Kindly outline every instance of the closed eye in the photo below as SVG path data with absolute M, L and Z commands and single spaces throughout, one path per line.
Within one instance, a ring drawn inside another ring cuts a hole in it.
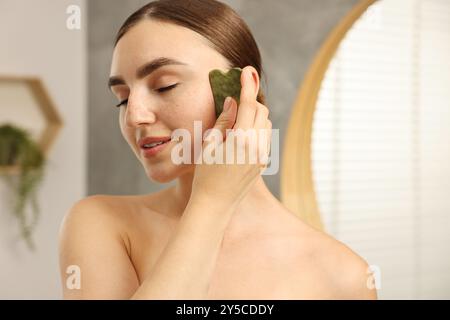
M 179 84 L 175 84 L 167 87 L 165 87 L 155 90 L 161 93 L 163 93 L 172 89 L 176 87 Z M 121 107 L 122 105 L 126 105 L 128 103 L 128 99 L 121 101 L 120 103 L 115 106 L 117 107 Z
M 179 84 L 176 84 L 166 87 L 158 89 L 156 90 L 161 93 L 162 93 L 170 90 L 176 87 Z

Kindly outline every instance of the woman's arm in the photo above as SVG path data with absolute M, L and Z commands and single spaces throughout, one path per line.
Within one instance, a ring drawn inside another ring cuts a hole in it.
M 216 164 L 211 165 L 202 163 L 196 165 L 192 185 L 191 198 L 177 228 L 176 232 L 170 240 L 155 267 L 147 277 L 142 285 L 132 297 L 136 299 L 144 298 L 155 299 L 206 299 L 212 274 L 225 230 L 229 221 L 237 206 L 259 176 L 261 168 L 260 163 L 250 163 L 240 164 L 234 163 L 224 165 Z M 226 129 L 251 129 L 256 131 L 265 129 L 271 132 L 272 123 L 268 119 L 269 109 L 256 101 L 259 88 L 259 75 L 253 67 L 248 66 L 243 69 L 240 80 L 242 85 L 239 108 L 234 99 L 226 106 L 216 122 L 214 128 L 222 133 L 223 139 L 227 140 Z M 249 142 L 246 138 L 244 143 L 238 144 L 239 151 L 248 156 L 250 152 Z M 257 156 L 261 154 L 260 145 L 255 151 Z M 267 140 L 268 149 L 263 151 L 268 152 L 271 140 Z M 204 142 L 203 149 L 209 146 L 209 142 Z M 226 145 L 222 143 L 218 148 L 222 148 Z M 228 153 L 224 147 L 224 154 Z
M 60 267 L 64 298 L 71 299 L 206 299 L 210 281 L 226 226 L 232 214 L 232 209 L 199 197 L 190 200 L 175 231 L 151 272 L 147 275 L 140 286 L 134 267 L 128 255 L 126 241 L 120 232 L 121 222 L 113 213 L 114 208 L 109 207 L 101 196 L 93 196 L 80 201 L 71 210 L 64 220 L 60 232 Z M 78 275 L 80 287 L 76 287 Z
M 206 299 L 209 288 L 210 282 L 226 227 L 232 214 L 232 209 L 224 207 L 217 201 L 213 202 L 200 198 L 195 198 L 190 200 L 175 231 L 153 269 L 133 296 L 132 299 Z

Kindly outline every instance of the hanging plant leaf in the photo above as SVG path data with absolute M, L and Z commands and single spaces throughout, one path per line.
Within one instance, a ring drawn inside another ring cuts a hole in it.
M 39 215 L 39 207 L 37 203 L 36 196 L 37 187 L 42 180 L 44 172 L 44 157 L 39 147 L 30 137 L 27 131 L 9 124 L 0 126 L 0 166 L 17 166 L 21 169 L 16 183 L 12 177 L 6 177 L 9 184 L 16 194 L 16 202 L 13 211 L 19 222 L 22 237 L 26 242 L 31 250 L 35 248 L 32 238 L 32 233 L 38 221 Z M 31 221 L 26 213 L 26 205 L 31 201 L 32 211 Z

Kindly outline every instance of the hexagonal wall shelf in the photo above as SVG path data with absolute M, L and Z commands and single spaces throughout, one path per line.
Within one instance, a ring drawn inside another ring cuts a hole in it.
M 16 125 L 30 132 L 32 139 L 37 142 L 46 157 L 49 150 L 56 138 L 63 124 L 62 120 L 54 104 L 41 80 L 33 77 L 0 77 L 0 97 L 2 97 L 0 104 L 0 124 L 9 123 Z M 14 174 L 19 172 L 18 167 L 14 166 L 4 166 L 0 168 L 0 173 L 5 174 Z

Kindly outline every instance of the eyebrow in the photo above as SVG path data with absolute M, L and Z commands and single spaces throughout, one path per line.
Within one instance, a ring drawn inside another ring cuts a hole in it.
M 158 69 L 164 66 L 173 65 L 187 65 L 187 64 L 171 58 L 159 57 L 145 64 L 138 68 L 136 72 L 136 76 L 139 80 L 149 75 Z M 110 90 L 112 86 L 120 85 L 124 85 L 126 83 L 121 76 L 110 76 L 108 83 L 108 87 Z

